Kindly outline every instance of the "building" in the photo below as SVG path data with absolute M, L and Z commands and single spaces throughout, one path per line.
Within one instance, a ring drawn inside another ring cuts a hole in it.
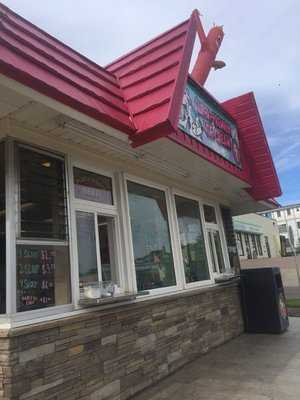
M 238 252 L 239 256 L 241 260 L 247 259 L 270 258 L 282 257 L 280 234 L 276 221 L 258 214 L 252 213 L 235 217 L 234 218 L 234 227 Z
M 169 374 L 198 355 L 240 334 L 243 330 L 238 280 L 217 285 L 215 277 L 226 272 L 238 273 L 239 267 L 231 215 L 262 211 L 276 206 L 273 200 L 281 191 L 253 92 L 219 103 L 203 86 L 222 40 L 222 28 L 214 26 L 206 36 L 196 10 L 187 20 L 105 67 L 97 65 L 0 4 L 0 183 L 1 189 L 0 230 L 1 234 L 0 397 L 7 399 L 125 399 Z M 202 44 L 192 75 L 189 71 L 195 38 Z
M 270 210 L 261 214 L 267 217 L 276 220 L 279 228 L 280 235 L 285 238 L 286 242 L 286 250 L 288 255 L 293 254 L 293 248 L 298 254 L 300 251 L 300 204 L 294 204 Z

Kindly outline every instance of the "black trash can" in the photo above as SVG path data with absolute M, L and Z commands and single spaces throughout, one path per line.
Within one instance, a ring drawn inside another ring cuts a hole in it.
M 277 266 L 270 268 L 254 268 L 241 270 L 241 287 L 242 301 L 246 332 L 255 333 L 281 333 L 287 330 L 289 323 L 285 297 L 280 270 Z

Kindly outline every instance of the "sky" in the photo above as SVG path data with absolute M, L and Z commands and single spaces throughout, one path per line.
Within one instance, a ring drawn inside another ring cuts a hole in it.
M 188 18 L 194 8 L 200 11 L 204 28 L 206 32 L 215 24 L 224 26 L 225 36 L 217 58 L 226 62 L 226 68 L 211 72 L 205 87 L 220 101 L 251 91 L 254 91 L 284 195 L 277 200 L 282 204 L 300 203 L 300 28 L 300 0 L 253 0 L 249 1 L 231 0 L 117 0 L 110 1 L 96 0 L 53 0 L 49 1 L 23 0 L 2 0 L 3 3 L 38 26 L 102 66 Z

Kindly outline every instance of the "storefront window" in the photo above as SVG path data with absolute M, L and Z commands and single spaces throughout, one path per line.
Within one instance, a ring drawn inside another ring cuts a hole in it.
M 78 256 L 79 274 L 79 278 L 82 285 L 89 283 L 98 281 L 98 276 L 96 244 L 95 223 L 95 217 L 93 213 L 84 212 L 76 211 L 77 235 Z
M 20 146 L 18 147 L 19 165 L 20 187 L 20 231 L 18 235 L 19 238 L 31 238 L 61 240 L 67 240 L 66 196 L 64 174 L 64 162 L 60 159 L 41 153 L 36 152 Z
M 216 254 L 218 262 L 219 272 L 221 273 L 225 272 L 225 267 L 224 258 L 221 241 L 219 231 L 214 231 L 213 233 L 214 243 L 216 251 Z
M 116 261 L 115 234 L 115 219 L 112 217 L 98 215 L 97 219 L 98 229 L 99 242 L 99 246 L 101 265 L 101 273 L 103 281 L 117 281 L 116 265 Z
M 248 259 L 252 259 L 252 253 L 250 244 L 249 235 L 250 234 L 245 233 L 245 239 L 246 249 L 247 257 Z
M 258 251 L 257 247 L 256 236 L 255 234 L 251 234 L 251 239 L 252 249 L 253 259 L 256 259 L 258 256 Z
M 71 296 L 70 283 L 70 268 L 68 239 L 67 214 L 64 161 L 54 156 L 18 145 L 17 152 L 19 193 L 17 235 L 16 263 L 17 275 L 17 311 L 25 311 L 70 303 Z
M 241 232 L 237 232 L 236 235 L 236 240 L 238 252 L 239 256 L 244 256 L 244 249 L 243 245 L 242 236 Z
M 112 205 L 113 204 L 112 183 L 112 178 L 98 174 L 75 167 L 73 170 L 74 176 L 74 180 L 75 198 L 95 202 Z
M 211 256 L 213 269 L 214 273 L 221 273 L 225 272 L 225 266 L 224 257 L 219 231 L 214 229 L 209 229 L 208 232 L 209 245 L 210 249 Z
M 256 237 L 258 252 L 259 256 L 262 256 L 263 254 L 262 248 L 261 239 L 260 235 L 256 235 Z
M 171 286 L 175 286 L 176 282 L 169 228 L 167 207 L 165 195 L 163 191 L 132 182 L 128 182 L 128 194 L 134 256 L 138 291 L 161 288 Z
M 223 246 L 221 239 L 220 222 L 218 222 L 216 208 L 212 206 L 204 204 L 203 208 L 204 210 L 204 214 L 205 222 L 208 238 L 210 254 L 211 261 L 214 273 L 219 274 L 225 272 L 226 268 Z M 222 236 L 224 243 L 226 239 Z
M 5 198 L 5 147 L 4 143 L 0 143 L 0 313 L 5 313 L 6 309 L 6 227 Z
M 198 202 L 184 198 L 179 196 L 175 196 L 177 217 L 179 228 L 181 247 L 184 267 L 186 283 L 201 281 L 210 279 L 203 232 Z
M 213 206 L 207 205 L 203 205 L 204 213 L 205 222 L 208 223 L 217 224 L 216 214 L 215 212 L 215 208 Z
M 116 284 L 121 285 L 117 259 L 117 248 L 116 244 L 118 240 L 116 225 L 116 219 L 117 209 L 113 202 L 113 185 L 112 178 L 74 167 L 74 185 L 76 216 L 79 280 L 79 284 L 82 289 L 86 284 L 100 281 L 104 282 L 111 281 Z M 111 205 L 108 209 L 107 205 Z
M 118 283 L 118 278 L 116 258 L 116 250 L 115 245 L 116 241 L 115 234 L 115 218 L 107 216 L 99 215 L 95 213 L 76 211 L 77 235 L 78 257 L 80 287 L 82 287 L 86 284 L 101 281 L 113 281 L 114 283 Z

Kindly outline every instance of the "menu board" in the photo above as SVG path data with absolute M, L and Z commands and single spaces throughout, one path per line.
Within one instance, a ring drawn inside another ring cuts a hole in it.
M 55 306 L 55 249 L 51 246 L 41 246 L 17 245 L 17 307 L 18 311 L 25 311 L 52 306 Z

